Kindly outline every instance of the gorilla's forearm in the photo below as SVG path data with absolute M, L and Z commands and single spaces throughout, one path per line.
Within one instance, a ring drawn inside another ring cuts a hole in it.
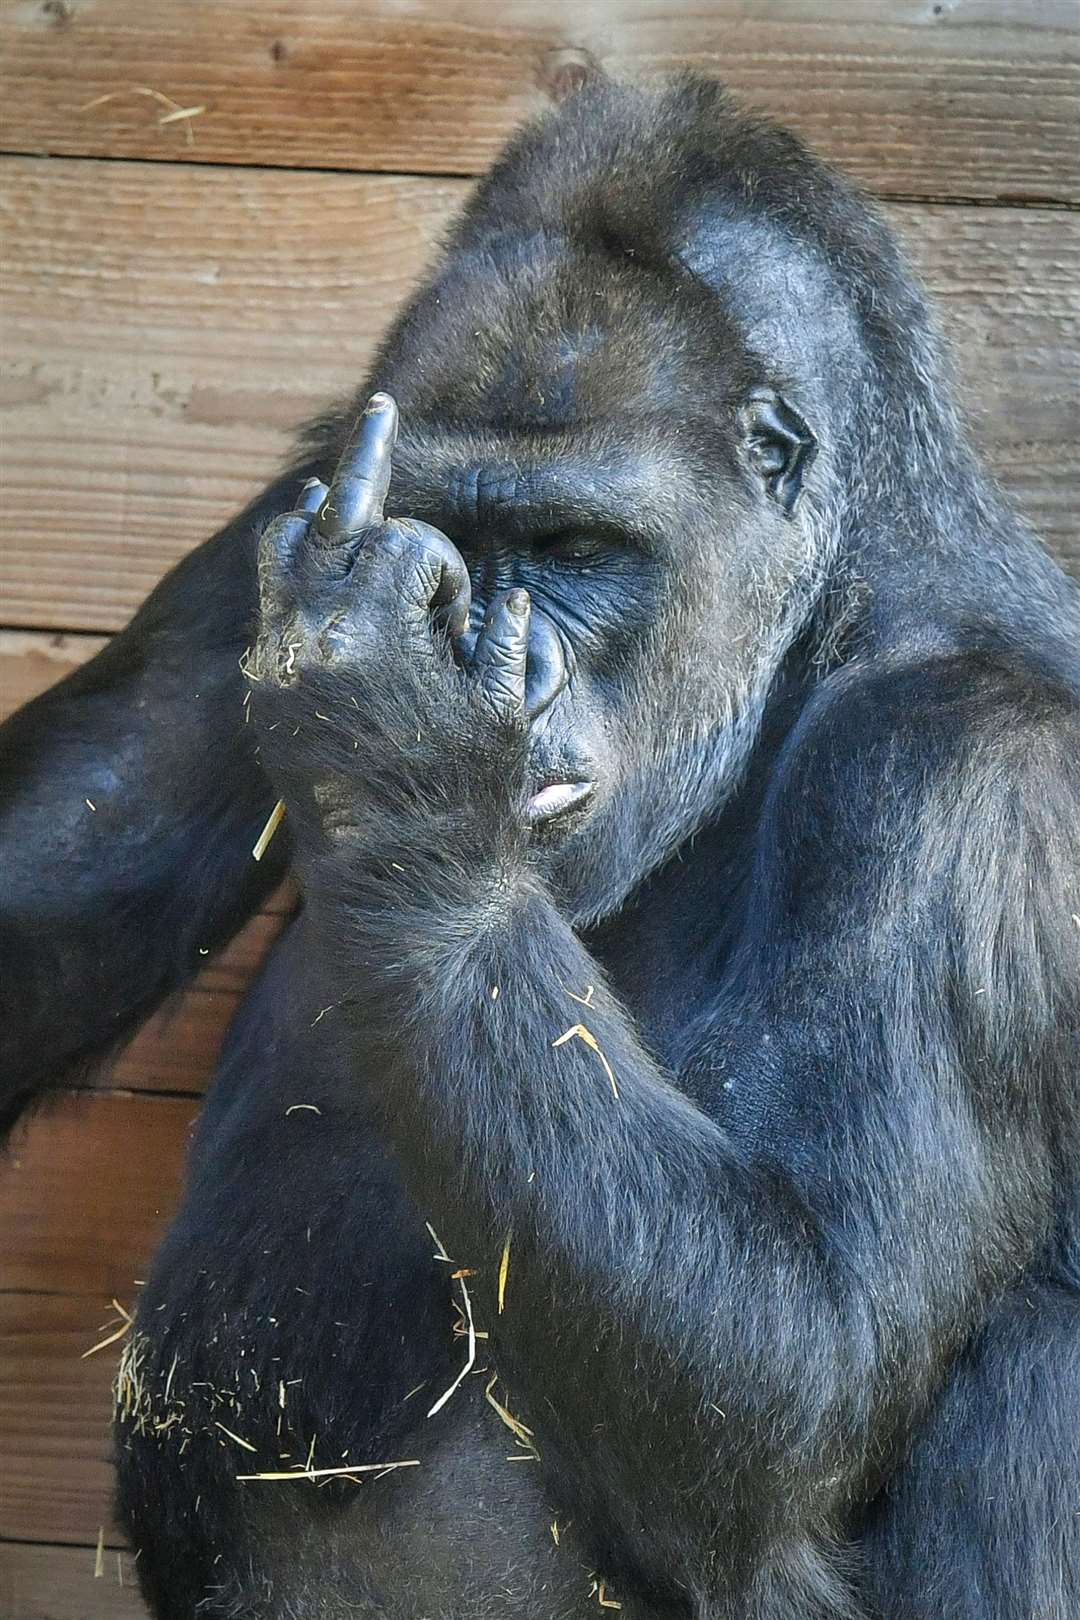
M 435 917 L 420 937 L 412 926 L 373 948 L 355 906 L 323 916 L 323 927 L 355 942 L 349 1008 L 357 1070 L 379 1078 L 387 1133 L 415 1196 L 457 1263 L 476 1270 L 470 1284 L 479 1327 L 488 1330 L 511 1406 L 534 1431 L 571 1516 L 619 1525 L 620 1558 L 650 1581 L 657 1570 L 680 1568 L 713 1600 L 745 1598 L 749 1568 L 772 1568 L 760 1537 L 809 1544 L 829 1518 L 872 1492 L 974 1312 L 979 1244 L 993 1252 L 995 1237 L 981 1210 L 957 1197 L 947 1241 L 918 1212 L 946 1195 L 935 1179 L 955 1168 L 947 1160 L 918 1169 L 914 1134 L 926 1126 L 924 1097 L 872 1179 L 838 1152 L 831 1213 L 813 1209 L 790 1177 L 756 1167 L 657 1070 L 581 944 L 542 894 L 526 893 L 486 927 L 464 893 L 458 918 Z M 741 1077 L 758 1084 L 785 1062 L 793 1089 L 815 1083 L 777 1021 L 744 1056 Z M 606 1481 L 599 1513 L 593 1485 L 581 1502 L 566 1501 L 567 1482 L 587 1475 Z M 698 1542 L 689 1548 L 683 1503 L 694 1494 Z M 741 1549 L 749 1564 L 731 1555 L 717 1573 L 715 1548 Z M 883 1283 L 880 1253 L 892 1261 Z
M 255 599 L 254 559 L 257 530 L 272 513 L 291 504 L 299 479 L 289 476 L 177 567 L 100 655 L 10 718 L 0 732 L 0 1124 L 2 1131 L 37 1087 L 107 1050 L 246 918 L 282 873 L 287 836 L 276 843 L 261 866 L 251 861 L 251 846 L 273 803 L 242 708 L 245 690 L 238 663 L 252 634 Z

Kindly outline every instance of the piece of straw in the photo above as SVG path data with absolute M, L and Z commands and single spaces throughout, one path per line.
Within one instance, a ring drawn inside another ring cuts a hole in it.
M 255 861 L 261 861 L 270 843 L 278 829 L 285 815 L 285 802 L 279 799 L 272 810 L 268 819 L 252 850 L 252 856 Z
M 619 1100 L 619 1093 L 614 1074 L 609 1063 L 594 1036 L 587 1027 L 580 1023 L 573 1026 L 552 1042 L 553 1048 L 558 1048 L 574 1038 L 579 1039 L 597 1054 L 610 1084 L 615 1099 Z
M 331 1477 L 345 1477 L 358 1474 L 388 1472 L 420 1465 L 420 1459 L 315 1469 L 303 1469 L 288 1471 L 276 1471 L 234 1476 L 239 1481 L 275 1481 L 326 1478 Z
M 216 1426 L 225 1434 L 243 1448 L 253 1454 L 257 1452 L 257 1447 L 224 1426 L 220 1421 L 214 1420 Z
M 133 95 L 152 100 L 167 110 L 158 116 L 157 121 L 159 128 L 183 120 L 185 127 L 185 135 L 188 145 L 193 144 L 195 138 L 190 121 L 207 110 L 204 104 L 182 107 L 172 98 L 160 91 L 146 86 L 133 85 L 97 96 L 77 109 L 81 113 L 86 113 L 129 95 Z
M 495 1398 L 492 1392 L 499 1375 L 494 1374 L 485 1388 L 485 1398 L 532 1459 L 539 1461 L 539 1454 L 533 1441 L 533 1431 L 521 1422 L 500 1402 Z
M 512 1233 L 507 1236 L 502 1253 L 498 1277 L 498 1289 L 497 1312 L 500 1316 L 504 1312 L 506 1287 L 508 1274 Z
M 80 1359 L 86 1359 L 123 1338 L 130 1330 L 133 1324 L 133 1316 L 114 1298 L 110 1301 L 122 1321 L 120 1327 L 86 1351 L 82 1353 Z
M 467 1354 L 464 1366 L 451 1385 L 429 1410 L 426 1415 L 430 1419 L 444 1406 L 460 1386 L 475 1364 L 477 1339 L 470 1296 L 463 1277 L 460 1271 L 453 1275 L 461 1291 L 467 1326 Z M 453 1264 L 445 1248 L 431 1224 L 426 1222 L 427 1229 L 436 1245 L 438 1258 L 448 1264 Z

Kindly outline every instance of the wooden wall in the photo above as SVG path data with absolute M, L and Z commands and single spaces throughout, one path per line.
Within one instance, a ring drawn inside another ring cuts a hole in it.
M 718 0 L 693 6 L 681 0 L 415 0 L 7 0 L 0 12 L 0 119 L 3 297 L 0 710 L 7 712 L 103 646 L 165 569 L 252 493 L 284 456 L 292 424 L 355 383 L 389 314 L 435 252 L 442 226 L 510 129 L 592 66 L 646 74 L 687 62 L 718 72 L 752 104 L 781 115 L 883 198 L 937 299 L 956 349 L 964 396 L 989 460 L 1061 557 L 1077 571 L 1080 130 L 1077 101 L 1077 11 L 1073 0 Z M 286 901 L 254 923 L 175 1008 L 155 1019 L 95 1089 L 65 1096 L 20 1134 L 0 1179 L 0 1613 L 15 1620 L 132 1620 L 141 1613 L 109 1514 L 108 1411 L 115 1347 L 81 1359 L 130 1303 L 178 1186 L 190 1124 L 226 1020 Z

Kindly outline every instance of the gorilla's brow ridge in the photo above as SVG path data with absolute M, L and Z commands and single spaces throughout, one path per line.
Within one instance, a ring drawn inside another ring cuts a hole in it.
M 497 444 L 489 447 L 417 444 L 414 456 L 399 449 L 398 469 L 390 499 L 391 507 L 404 500 L 411 510 L 426 509 L 479 528 L 495 524 L 510 535 L 526 537 L 542 529 L 549 532 L 577 527 L 618 530 L 650 550 L 663 545 L 678 511 L 679 454 L 658 442 L 604 460 L 577 457 L 529 463 L 502 459 Z

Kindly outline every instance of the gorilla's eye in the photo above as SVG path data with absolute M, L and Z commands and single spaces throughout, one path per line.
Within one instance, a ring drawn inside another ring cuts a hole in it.
M 805 420 L 787 401 L 771 390 L 761 389 L 754 392 L 741 411 L 747 449 L 751 463 L 763 480 L 766 488 L 787 515 L 791 515 L 802 488 L 803 479 L 817 452 L 817 441 Z
M 568 530 L 538 537 L 534 540 L 534 548 L 540 559 L 574 563 L 583 563 L 595 561 L 612 550 L 613 542 L 611 535 L 598 532 Z

